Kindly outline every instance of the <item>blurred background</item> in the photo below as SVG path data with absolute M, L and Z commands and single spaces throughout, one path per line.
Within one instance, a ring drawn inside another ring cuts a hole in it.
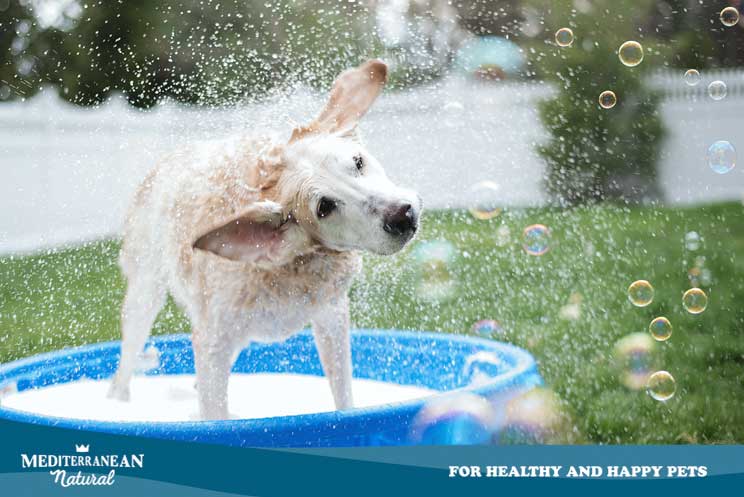
M 417 243 L 396 259 L 369 258 L 364 276 L 354 288 L 354 324 L 485 334 L 472 324 L 487 320 L 486 335 L 521 345 L 536 354 L 547 382 L 572 421 L 563 440 L 611 443 L 744 442 L 744 314 L 739 303 L 744 296 L 744 173 L 735 166 L 737 145 L 744 144 L 744 23 L 740 0 L 340 0 L 336 1 L 170 0 L 156 1 L 0 0 L 0 351 L 0 362 L 56 347 L 116 338 L 123 284 L 115 265 L 119 230 L 133 191 L 159 156 L 182 143 L 240 133 L 276 133 L 288 137 L 294 123 L 308 122 L 321 106 L 330 83 L 339 72 L 371 57 L 382 57 L 391 68 L 389 87 L 361 126 L 364 139 L 395 181 L 418 189 L 429 211 Z M 678 390 L 674 400 L 662 403 L 642 394 L 647 374 L 662 367 L 674 374 Z M 627 285 L 643 278 L 657 288 L 654 303 L 640 308 L 628 302 Z M 647 340 L 650 320 L 664 314 L 676 329 L 670 341 Z M 685 290 L 700 287 L 709 298 L 707 311 L 694 315 L 681 300 Z M 180 331 L 189 325 L 171 304 L 158 321 L 158 333 Z M 629 39 L 641 43 L 643 62 L 620 60 L 619 47 Z M 603 91 L 613 91 L 614 101 L 598 101 Z

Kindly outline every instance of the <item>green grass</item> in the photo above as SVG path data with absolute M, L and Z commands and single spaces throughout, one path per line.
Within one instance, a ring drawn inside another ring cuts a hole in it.
M 538 209 L 508 211 L 489 221 L 476 221 L 464 212 L 433 212 L 424 217 L 424 228 L 415 245 L 392 258 L 367 257 L 364 273 L 352 290 L 353 322 L 358 326 L 422 329 L 468 334 L 473 321 L 486 318 L 498 320 L 505 329 L 501 339 L 526 348 L 535 355 L 546 382 L 563 401 L 582 440 L 597 443 L 744 443 L 744 246 L 744 208 L 733 204 L 691 209 L 594 207 L 568 210 Z M 119 243 L 107 240 L 77 249 L 30 257 L 0 259 L 0 362 L 58 348 L 117 338 L 124 284 L 116 265 Z M 616 341 L 633 332 L 645 331 L 653 317 L 667 315 L 675 329 L 670 341 L 656 344 L 653 358 L 656 367 L 670 371 L 677 380 L 677 395 L 667 403 L 656 402 L 643 392 L 630 390 L 621 384 L 613 352 Z M 448 240 L 457 250 L 448 269 L 457 288 L 451 298 L 434 302 L 421 300 L 413 251 L 418 244 L 433 240 Z M 713 278 L 704 288 L 710 297 L 707 311 L 697 316 L 684 312 L 680 296 L 690 287 L 687 272 L 701 254 Z M 539 258 L 525 254 L 518 243 L 523 226 L 534 223 L 546 224 L 552 231 L 551 251 Z M 635 279 L 648 279 L 656 289 L 655 301 L 646 308 L 635 308 L 627 300 L 626 289 Z M 155 333 L 185 331 L 189 324 L 171 302 L 157 321 Z M 574 292 L 582 295 L 581 314 L 578 320 L 561 319 L 559 312 Z M 686 232 L 695 230 L 705 238 L 699 251 L 687 251 L 683 241 Z M 499 240 L 497 230 L 504 225 L 511 233 L 506 239 Z

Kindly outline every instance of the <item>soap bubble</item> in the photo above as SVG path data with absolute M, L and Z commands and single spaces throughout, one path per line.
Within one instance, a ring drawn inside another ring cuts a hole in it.
M 639 390 L 645 386 L 649 375 L 653 368 L 655 342 L 648 334 L 639 332 L 631 334 L 619 340 L 614 347 L 615 361 L 620 373 L 620 381 L 628 388 L 634 390 Z
M 449 127 L 461 127 L 465 116 L 465 107 L 461 102 L 453 100 L 445 103 L 442 108 L 444 124 Z
M 736 25 L 739 21 L 739 14 L 738 10 L 734 7 L 729 6 L 721 10 L 720 15 L 720 20 L 723 25 L 729 27 Z
M 470 386 L 480 386 L 489 383 L 491 379 L 498 376 L 503 373 L 508 366 L 498 355 L 492 352 L 485 351 L 481 351 L 469 356 L 465 361 L 463 368 L 463 377 Z
M 559 313 L 559 318 L 566 320 L 578 320 L 581 315 L 581 305 L 583 298 L 582 294 L 578 292 L 575 292 L 570 295 L 568 303 L 560 308 Z
M 526 227 L 523 232 L 522 239 L 524 252 L 534 256 L 539 256 L 544 254 L 549 251 L 550 235 L 551 237 L 550 231 L 546 226 L 539 224 L 535 224 Z
M 449 242 L 442 240 L 436 240 L 418 244 L 413 251 L 412 255 L 415 263 L 416 279 L 416 298 L 427 301 L 434 301 L 447 299 L 453 294 L 456 285 L 451 273 L 450 267 L 454 257 L 455 249 Z
M 732 170 L 735 166 L 736 160 L 736 151 L 734 147 L 730 142 L 724 140 L 720 140 L 715 142 L 708 148 L 707 155 L 708 164 L 713 171 L 719 174 L 725 174 Z
M 699 288 L 691 288 L 685 292 L 682 298 L 683 307 L 691 314 L 699 314 L 706 310 L 708 300 L 707 296 L 704 291 Z
M 574 36 L 573 31 L 569 28 L 564 27 L 559 29 L 555 34 L 555 40 L 557 44 L 561 47 L 567 47 L 572 45 L 574 40 Z
M 503 334 L 503 329 L 497 321 L 489 319 L 485 319 L 475 322 L 472 327 L 472 331 L 479 336 L 486 338 L 491 338 L 497 335 Z
M 651 321 L 649 327 L 649 331 L 651 335 L 655 340 L 660 341 L 666 341 L 671 337 L 672 333 L 672 326 L 669 320 L 665 317 L 658 317 Z
M 686 84 L 690 86 L 696 86 L 701 81 L 701 77 L 699 71 L 695 69 L 690 69 L 685 72 L 683 77 Z
M 688 251 L 696 251 L 700 248 L 701 244 L 701 238 L 699 234 L 695 231 L 691 231 L 686 234 L 684 239 L 685 247 Z
M 497 246 L 502 247 L 510 243 L 511 237 L 511 231 L 508 226 L 502 224 L 496 231 L 495 241 L 494 241 Z
M 494 427 L 495 415 L 493 408 L 487 400 L 477 395 L 465 393 L 459 393 L 438 397 L 426 403 L 414 418 L 411 429 L 410 437 L 413 442 L 426 445 L 469 445 L 490 443 Z
M 654 295 L 654 289 L 648 281 L 644 280 L 637 280 L 628 287 L 628 298 L 633 305 L 639 307 L 645 307 L 652 303 Z
M 664 402 L 670 400 L 675 395 L 676 389 L 676 383 L 672 375 L 666 371 L 657 371 L 649 376 L 646 387 L 648 393 L 653 399 Z
M 599 97 L 599 105 L 605 109 L 609 109 L 615 106 L 617 102 L 616 96 L 614 92 L 609 90 L 606 90 L 601 93 Z
M 634 67 L 640 64 L 644 57 L 643 49 L 640 43 L 633 41 L 626 41 L 620 46 L 618 54 L 621 62 L 628 67 Z
M 572 434 L 570 419 L 562 408 L 559 398 L 550 390 L 545 388 L 535 388 L 511 398 L 506 404 L 502 426 L 498 427 L 494 437 L 495 441 L 502 444 L 531 444 L 570 443 Z
M 717 80 L 710 83 L 708 87 L 708 93 L 711 98 L 715 100 L 722 100 L 727 94 L 727 86 L 723 81 Z
M 499 200 L 499 194 L 498 196 L 499 187 L 496 183 L 489 181 L 483 181 L 476 184 L 471 187 L 470 194 L 470 201 L 471 205 L 469 211 L 474 218 L 481 220 L 488 220 L 500 214 L 502 210 Z

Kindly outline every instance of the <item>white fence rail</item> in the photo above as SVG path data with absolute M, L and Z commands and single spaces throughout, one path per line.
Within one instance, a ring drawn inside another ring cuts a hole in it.
M 119 97 L 98 108 L 83 110 L 64 103 L 48 89 L 27 102 L 0 105 L 0 253 L 20 252 L 117 234 L 133 190 L 161 154 L 183 143 L 245 132 L 279 132 L 288 137 L 292 122 L 306 122 L 322 104 L 322 98 L 303 90 L 261 103 L 220 110 L 202 110 L 166 103 L 148 112 L 133 110 Z M 369 146 L 395 180 L 418 189 L 428 207 L 465 206 L 470 185 L 486 178 L 500 183 L 505 205 L 538 205 L 546 201 L 540 185 L 544 167 L 534 149 L 546 136 L 537 117 L 536 102 L 550 95 L 551 89 L 542 83 L 491 85 L 452 81 L 444 85 L 385 95 L 363 123 L 362 131 Z M 705 165 L 705 152 L 712 141 L 726 139 L 744 150 L 744 72 L 703 73 L 703 80 L 697 87 L 687 87 L 679 74 L 655 74 L 650 81 L 667 94 L 661 111 L 668 133 L 659 167 L 661 187 L 668 202 L 679 204 L 739 199 L 744 191 L 744 174 L 738 169 L 719 177 Z M 723 101 L 713 101 L 704 93 L 708 82 L 716 78 L 727 82 L 729 94 Z

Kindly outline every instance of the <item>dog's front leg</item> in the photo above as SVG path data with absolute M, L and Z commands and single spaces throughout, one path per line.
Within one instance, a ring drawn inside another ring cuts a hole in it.
M 200 419 L 205 420 L 229 419 L 227 390 L 229 377 L 232 367 L 234 354 L 232 348 L 224 343 L 215 343 L 196 333 L 192 336 L 193 344 L 197 392 L 199 401 Z
M 343 298 L 319 312 L 313 319 L 313 328 L 316 345 L 324 372 L 329 381 L 335 403 L 336 409 L 345 409 L 353 407 L 352 388 L 352 372 L 349 321 L 349 305 L 347 296 Z

